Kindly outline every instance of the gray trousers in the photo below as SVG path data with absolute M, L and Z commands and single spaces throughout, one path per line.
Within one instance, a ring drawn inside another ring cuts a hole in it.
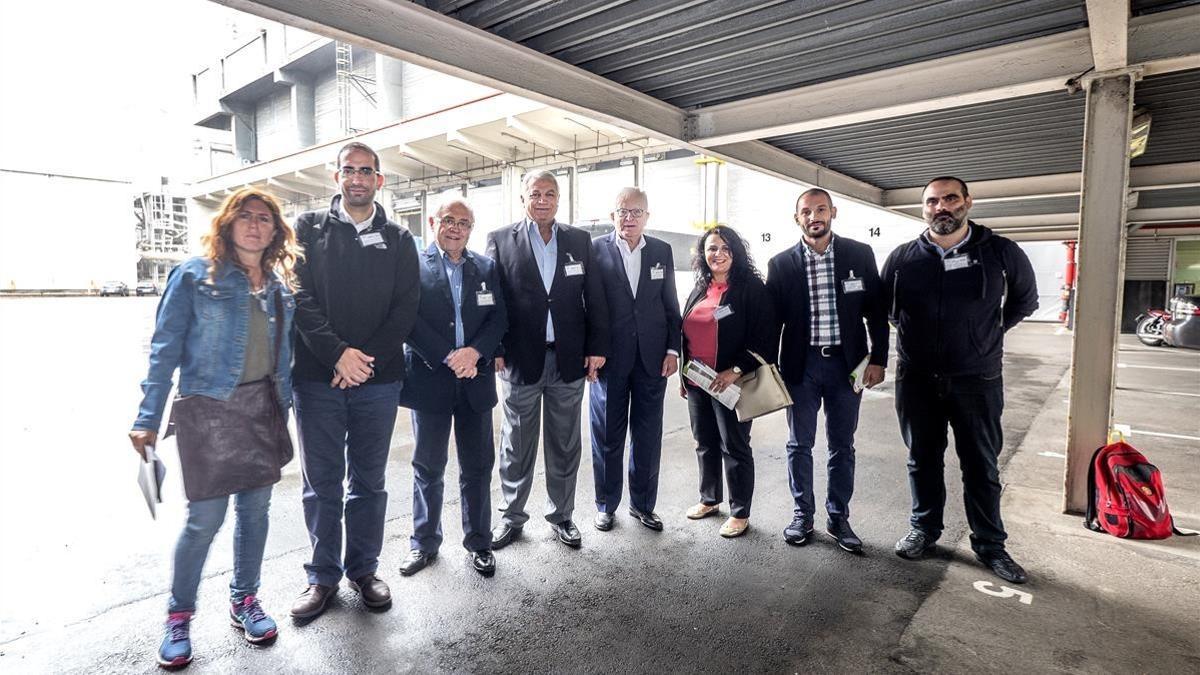
M 576 479 L 581 457 L 581 404 L 586 378 L 566 383 L 560 377 L 554 352 L 547 350 L 542 378 L 536 384 L 518 385 L 502 380 L 502 402 L 504 417 L 501 429 L 499 470 L 502 498 L 500 507 L 503 522 L 514 527 L 522 527 L 530 519 L 525 507 L 533 484 L 540 426 L 543 441 L 547 494 L 545 517 L 548 522 L 558 523 L 572 518 L 575 499 Z

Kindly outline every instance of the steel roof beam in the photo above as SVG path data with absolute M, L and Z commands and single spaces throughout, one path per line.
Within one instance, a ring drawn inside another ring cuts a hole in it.
M 1093 68 L 1092 39 L 1088 29 L 1082 29 L 898 67 L 705 108 L 695 113 L 695 132 L 689 140 L 698 146 L 712 146 L 834 127 L 1065 89 L 1067 80 Z M 1200 67 L 1200 16 L 1191 7 L 1139 17 L 1129 21 L 1128 61 L 1156 74 Z
M 560 153 L 574 150 L 577 146 L 577 141 L 547 129 L 539 125 L 521 119 L 513 114 L 506 118 L 506 126 L 517 135 L 530 142 Z
M 1093 62 L 1097 71 L 1107 71 L 1126 68 L 1128 59 L 1128 30 L 1130 6 L 1128 0 L 1087 0 L 1086 4 Z

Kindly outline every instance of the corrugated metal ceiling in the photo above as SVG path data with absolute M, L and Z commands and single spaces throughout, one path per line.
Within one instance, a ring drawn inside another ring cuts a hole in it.
M 553 0 L 420 0 L 427 7 L 681 107 L 700 107 L 1065 31 L 1087 25 L 1083 0 L 786 0 Z
M 975 202 L 970 213 L 973 218 L 986 218 L 1004 216 L 1016 216 L 1039 215 L 1075 212 L 1079 211 L 1079 198 L 1075 196 L 1066 196 L 1035 199 Z M 918 207 L 895 209 L 902 213 L 918 217 L 922 216 L 922 209 Z
M 1200 68 L 1146 78 L 1135 85 L 1135 104 L 1148 110 L 1152 116 L 1149 142 L 1145 153 L 1132 161 L 1132 165 L 1137 166 L 1182 162 L 1200 161 Z
M 1138 208 L 1162 208 L 1183 207 L 1200 205 L 1200 187 L 1182 188 L 1140 192 L 1137 205 Z
M 1137 16 L 1175 9 L 1182 7 L 1200 4 L 1200 0 L 1132 0 L 1131 5 L 1132 15 Z

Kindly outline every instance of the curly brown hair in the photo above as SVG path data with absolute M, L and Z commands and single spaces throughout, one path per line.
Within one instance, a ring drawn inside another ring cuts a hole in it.
M 301 254 L 294 231 L 283 219 L 280 204 L 274 196 L 258 188 L 244 187 L 226 198 L 218 213 L 213 219 L 209 231 L 202 236 L 201 241 L 204 256 L 211 260 L 210 275 L 215 274 L 217 265 L 228 263 L 246 271 L 244 267 L 233 254 L 232 225 L 248 200 L 257 200 L 264 204 L 271 213 L 274 221 L 274 232 L 270 243 L 264 252 L 261 261 L 262 271 L 269 276 L 272 271 L 277 272 L 289 288 L 295 288 L 294 266 Z

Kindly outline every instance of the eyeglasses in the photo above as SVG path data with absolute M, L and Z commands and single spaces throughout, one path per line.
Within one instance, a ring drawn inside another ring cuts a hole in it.
M 617 208 L 615 214 L 620 220 L 626 217 L 630 217 L 637 219 L 646 214 L 646 211 L 642 209 L 631 209 Z
M 370 178 L 376 175 L 376 171 L 373 167 L 367 166 L 360 167 L 344 166 L 340 168 L 340 175 L 344 178 L 350 178 L 356 174 L 365 178 Z
M 453 217 L 447 216 L 440 219 L 440 225 L 445 228 L 457 227 L 460 231 L 469 230 L 473 227 L 473 223 L 471 221 L 463 220 L 457 220 Z

